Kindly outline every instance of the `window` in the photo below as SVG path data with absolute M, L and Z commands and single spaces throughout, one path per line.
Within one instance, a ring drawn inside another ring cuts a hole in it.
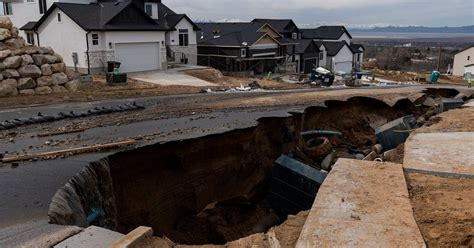
M 99 45 L 99 38 L 98 34 L 92 34 L 92 45 Z
M 247 49 L 243 48 L 241 50 L 241 57 L 246 57 L 246 50 Z
M 470 61 L 470 56 L 469 57 L 468 55 L 467 60 Z
M 13 15 L 12 8 L 12 3 L 6 2 L 4 3 L 3 4 L 4 14 L 7 15 Z
M 40 14 L 43 14 L 47 11 L 47 7 L 46 0 L 39 0 L 39 8 Z
M 57 16 L 57 20 L 60 24 L 62 22 L 61 15 L 61 13 L 58 13 Z
M 27 43 L 32 44 L 30 45 L 35 45 L 34 33 L 32 33 L 28 32 L 27 34 L 26 32 L 27 39 Z
M 292 33 L 292 39 L 296 40 L 297 38 L 298 40 L 298 34 L 296 33 Z
M 324 60 L 324 52 L 320 52 L 319 55 L 319 60 Z
M 146 14 L 150 16 L 150 17 L 153 16 L 153 12 L 152 5 L 150 4 L 145 4 L 145 10 Z
M 179 29 L 179 46 L 188 46 L 189 44 L 189 36 L 188 29 Z
M 361 55 L 359 52 L 357 55 L 357 60 L 359 63 L 361 59 Z
M 34 0 L 26 0 L 27 3 L 34 3 Z

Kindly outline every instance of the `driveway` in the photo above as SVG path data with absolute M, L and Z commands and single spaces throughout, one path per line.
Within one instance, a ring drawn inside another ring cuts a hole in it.
M 160 70 L 141 72 L 129 73 L 128 77 L 132 79 L 165 86 L 177 86 L 175 85 L 184 86 L 208 87 L 217 85 L 186 74 L 185 73 L 186 70 L 205 68 L 205 67 L 191 66 L 187 65 L 165 70 Z

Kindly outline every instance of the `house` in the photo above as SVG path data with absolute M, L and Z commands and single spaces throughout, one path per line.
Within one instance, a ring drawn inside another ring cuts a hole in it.
M 362 65 L 365 48 L 361 45 L 352 43 L 352 36 L 344 26 L 322 26 L 314 29 L 300 29 L 302 39 L 310 39 L 316 41 L 323 42 L 323 43 L 327 49 L 326 69 L 336 72 L 350 73 L 353 69 L 360 70 Z
M 295 41 L 299 43 L 296 47 L 296 51 L 298 62 L 299 60 L 298 71 L 307 74 L 312 73 L 313 69 L 321 66 L 326 67 L 326 48 L 322 42 L 317 42 L 313 40 L 309 39 L 301 39 Z
M 286 69 L 286 60 L 288 47 L 297 45 L 294 41 L 285 37 L 268 23 L 254 22 L 245 23 L 201 23 L 197 24 L 201 31 L 198 40 L 198 65 L 211 66 L 220 70 L 228 72 L 241 72 L 240 75 L 247 73 L 251 75 L 258 74 L 264 74 Z
M 465 73 L 470 72 L 473 74 L 474 60 L 474 45 L 469 47 L 468 47 L 460 51 L 454 56 L 453 71 L 453 75 L 459 76 L 463 76 Z
M 295 40 L 301 38 L 301 34 L 299 29 L 295 23 L 290 19 L 255 19 L 250 22 L 261 23 L 265 24 L 266 23 L 273 27 L 278 32 L 284 36 L 284 37 Z
M 19 25 L 28 43 L 44 46 L 54 47 L 57 52 L 63 55 L 66 66 L 74 68 L 81 72 L 94 74 L 106 72 L 107 62 L 113 60 L 122 63 L 121 72 L 132 72 L 162 69 L 167 69 L 169 61 L 186 62 L 192 64 L 197 64 L 197 46 L 196 33 L 198 28 L 185 14 L 176 14 L 159 0 L 128 0 L 124 1 L 104 0 L 95 1 L 77 0 L 60 0 L 56 2 L 37 0 L 26 0 L 22 2 L 13 2 L 11 6 L 13 20 L 15 25 Z M 31 18 L 26 18 L 27 14 L 31 14 Z M 33 5 L 36 11 L 33 15 Z

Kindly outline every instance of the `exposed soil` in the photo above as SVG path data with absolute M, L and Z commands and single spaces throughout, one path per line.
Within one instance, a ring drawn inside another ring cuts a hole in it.
M 474 247 L 474 242 L 474 179 L 450 178 L 441 177 L 412 173 L 408 173 L 407 176 L 409 187 L 415 218 L 419 226 L 426 243 L 428 247 Z
M 417 132 L 429 133 L 438 132 L 474 132 L 474 108 L 470 107 L 471 108 L 456 109 L 445 112 L 435 116 L 431 119 L 429 124 L 415 131 Z

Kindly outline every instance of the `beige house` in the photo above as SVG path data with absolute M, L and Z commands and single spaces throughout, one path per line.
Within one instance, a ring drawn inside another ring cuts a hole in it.
M 467 72 L 472 70 L 474 62 L 474 45 L 464 49 L 456 54 L 454 58 L 453 71 L 453 75 L 460 76 L 462 76 Z

